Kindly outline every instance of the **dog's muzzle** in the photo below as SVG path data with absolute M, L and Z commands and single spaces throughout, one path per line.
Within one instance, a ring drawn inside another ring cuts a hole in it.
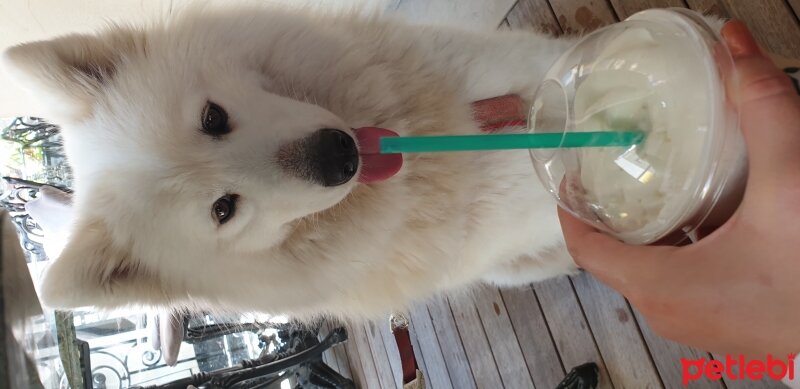
M 359 160 L 358 149 L 354 139 L 344 131 L 326 128 L 317 131 L 305 138 L 282 147 L 278 152 L 277 156 L 278 164 L 287 172 L 293 175 L 327 187 L 338 186 L 346 183 L 354 177 L 358 169 Z

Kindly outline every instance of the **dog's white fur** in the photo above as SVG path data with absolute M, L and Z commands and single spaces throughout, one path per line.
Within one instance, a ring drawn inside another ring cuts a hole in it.
M 68 158 L 74 168 L 77 216 L 68 245 L 49 269 L 42 285 L 43 300 L 48 306 L 65 308 L 89 305 L 111 307 L 131 304 L 196 306 L 286 313 L 301 317 L 323 313 L 353 317 L 370 316 L 406 306 L 437 291 L 461 288 L 482 280 L 504 285 L 537 281 L 576 270 L 564 248 L 554 202 L 537 181 L 527 152 L 407 155 L 401 173 L 386 182 L 326 188 L 283 174 L 273 162 L 277 148 L 321 128 L 385 127 L 404 135 L 479 133 L 468 106 L 472 101 L 512 93 L 530 95 L 553 61 L 571 42 L 526 32 L 469 32 L 450 28 L 413 26 L 392 19 L 304 13 L 261 7 L 198 7 L 145 28 L 113 27 L 94 36 L 74 35 L 15 47 L 5 53 L 4 62 L 49 108 L 49 119 L 62 125 Z M 199 131 L 201 111 L 208 99 L 226 108 L 236 129 L 223 140 L 215 141 Z M 242 196 L 234 219 L 219 227 L 210 215 L 212 203 L 228 191 Z

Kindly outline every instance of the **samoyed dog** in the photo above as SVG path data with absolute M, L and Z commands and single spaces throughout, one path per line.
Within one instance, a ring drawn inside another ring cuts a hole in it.
M 461 289 L 482 281 L 502 285 L 526 283 L 572 272 L 577 268 L 564 247 L 554 202 L 537 180 L 527 151 L 376 155 L 378 138 L 389 135 L 451 135 L 480 133 L 470 103 L 511 93 L 529 97 L 550 65 L 572 42 L 531 33 L 503 31 L 478 32 L 445 27 L 411 25 L 391 18 L 302 12 L 264 6 L 197 6 L 145 27 L 115 25 L 93 35 L 72 35 L 16 46 L 4 52 L 4 66 L 49 109 L 47 119 L 62 125 L 67 155 L 75 174 L 75 217 L 66 247 L 46 272 L 41 291 L 44 304 L 58 308 L 89 306 L 108 308 L 132 305 L 194 307 L 285 313 L 298 317 L 325 314 L 358 318 L 383 314 L 440 291 Z

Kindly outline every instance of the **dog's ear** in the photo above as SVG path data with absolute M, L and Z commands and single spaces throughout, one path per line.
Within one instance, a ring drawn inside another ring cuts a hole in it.
M 10 76 L 32 95 L 41 105 L 49 120 L 76 120 L 89 113 L 92 105 L 103 88 L 115 75 L 121 63 L 129 56 L 146 53 L 146 40 L 143 33 L 119 27 L 115 27 L 99 35 L 72 34 L 50 40 L 27 43 L 9 48 L 3 53 L 3 64 Z
M 40 285 L 41 300 L 44 305 L 56 309 L 64 309 L 90 306 L 113 308 L 129 305 L 163 303 L 167 295 L 157 276 L 147 271 L 136 258 L 131 257 L 130 249 L 115 247 L 107 228 L 102 221 L 79 221 L 73 230 L 72 236 L 60 256 L 52 262 L 46 271 Z

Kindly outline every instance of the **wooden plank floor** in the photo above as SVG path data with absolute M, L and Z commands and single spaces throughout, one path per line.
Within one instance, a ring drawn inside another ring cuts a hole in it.
M 601 367 L 601 388 L 682 388 L 680 358 L 712 358 L 707 352 L 686 347 L 658 337 L 624 298 L 587 274 L 557 279 L 517 289 L 479 288 L 469 295 L 439 296 L 427 304 L 416 306 L 410 312 L 412 339 L 418 361 L 430 388 L 527 388 L 552 389 L 573 366 L 592 361 Z M 770 51 L 791 58 L 800 58 L 799 0 L 518 0 L 394 0 L 391 8 L 415 20 L 453 22 L 465 17 L 466 23 L 501 28 L 538 30 L 556 35 L 584 33 L 625 18 L 640 10 L 656 7 L 683 7 L 727 17 L 735 17 L 746 21 L 762 44 Z M 398 388 L 400 375 L 397 350 L 385 323 L 350 326 L 351 342 L 326 353 L 325 359 L 364 388 Z M 723 381 L 696 381 L 689 388 L 784 388 L 778 382 Z

